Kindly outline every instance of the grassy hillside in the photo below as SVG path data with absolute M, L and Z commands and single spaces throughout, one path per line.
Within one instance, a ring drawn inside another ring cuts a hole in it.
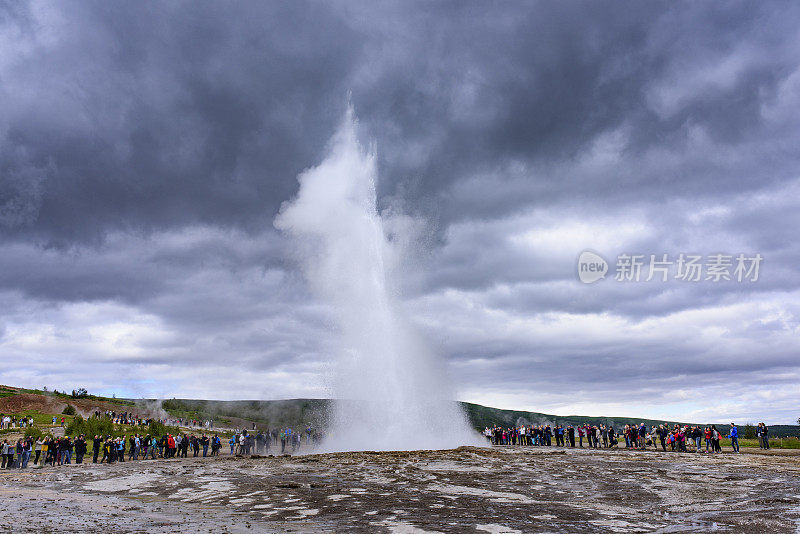
M 215 401 L 192 399 L 170 399 L 162 401 L 162 407 L 172 416 L 186 419 L 207 420 L 212 419 L 222 424 L 229 422 L 237 426 L 242 425 L 244 421 L 257 423 L 264 426 L 275 427 L 290 426 L 296 428 L 310 425 L 316 428 L 325 428 L 330 401 L 325 399 L 298 399 L 267 401 Z
M 18 388 L 0 385 L 0 398 L 7 397 L 24 393 L 45 396 L 61 399 L 65 402 L 76 399 L 95 400 L 105 403 L 109 403 L 122 406 L 135 406 L 134 400 L 128 399 L 115 398 L 92 395 L 87 393 L 82 395 L 77 396 L 69 393 L 56 391 L 47 391 L 35 389 Z
M 800 438 L 800 425 L 774 425 L 769 427 L 770 435 L 774 437 L 796 437 Z

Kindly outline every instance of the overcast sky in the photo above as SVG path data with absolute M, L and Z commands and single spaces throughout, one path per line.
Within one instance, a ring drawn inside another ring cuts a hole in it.
M 238 2 L 102 2 L 0 2 L 0 356 L 0 383 L 147 397 L 260 398 L 322 397 L 337 341 L 332 310 L 312 297 L 273 220 L 281 204 L 298 193 L 297 174 L 321 161 L 351 97 L 363 144 L 377 147 L 380 208 L 414 216 L 421 230 L 401 281 L 403 303 L 433 347 L 446 359 L 460 399 L 495 406 L 561 414 L 645 416 L 688 420 L 794 422 L 800 414 L 800 164 L 800 4 L 793 2 Z M 702 281 L 645 281 L 650 253 L 676 261 L 680 254 L 762 256 L 758 280 Z M 577 257 L 590 248 L 609 262 L 607 278 L 585 285 L 577 277 Z M 646 263 L 641 282 L 614 280 L 618 255 L 642 254 Z

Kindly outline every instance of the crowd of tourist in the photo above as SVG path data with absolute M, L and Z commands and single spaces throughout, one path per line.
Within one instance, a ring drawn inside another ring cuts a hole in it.
M 29 464 L 45 466 L 88 462 L 87 453 L 93 463 L 110 463 L 161 458 L 186 458 L 190 454 L 194 457 L 218 456 L 223 446 L 223 441 L 218 435 L 166 434 L 160 437 L 137 433 L 127 436 L 101 436 L 87 437 L 81 434 L 75 438 L 68 436 L 61 437 L 21 438 L 14 443 L 7 439 L 0 443 L 1 462 L 0 469 L 27 468 Z M 277 454 L 278 446 L 281 453 L 296 452 L 304 441 L 318 443 L 322 435 L 309 427 L 302 432 L 297 432 L 290 428 L 258 430 L 250 433 L 246 430 L 237 430 L 228 440 L 231 454 L 249 455 L 254 454 L 268 454 L 274 449 Z M 115 422 L 120 421 L 134 423 L 147 422 L 138 418 L 129 418 L 128 414 L 94 413 L 98 417 L 105 416 Z
M 25 428 L 33 425 L 34 421 L 33 416 L 16 416 L 0 414 L 0 430 L 4 429 Z
M 94 412 L 94 417 L 98 418 L 105 417 L 109 418 L 114 424 L 137 425 L 139 426 L 144 425 L 148 425 L 154 420 L 150 418 L 143 418 L 136 414 L 129 412 L 122 412 L 118 413 L 110 410 L 104 411 L 98 410 Z
M 96 410 L 93 414 L 95 418 L 107 417 L 115 424 L 119 424 L 141 426 L 146 426 L 157 419 L 149 418 L 142 418 L 140 415 L 129 412 L 117 412 L 109 410 L 105 411 Z M 163 418 L 156 421 L 166 425 L 197 428 L 213 429 L 214 425 L 213 420 L 183 419 L 185 418 Z
M 93 463 L 111 463 L 129 461 L 162 458 L 187 458 L 191 452 L 192 457 L 204 456 L 217 456 L 222 447 L 222 442 L 219 436 L 176 434 L 167 434 L 160 437 L 156 436 L 135 434 L 127 437 L 97 436 L 87 439 L 83 434 L 73 439 L 69 436 L 62 437 L 22 438 L 15 443 L 4 440 L 0 446 L 2 457 L 0 469 L 27 468 L 32 459 L 33 465 L 60 465 L 72 463 L 73 457 L 76 464 L 84 463 L 84 458 L 90 451 Z M 89 443 L 93 446 L 89 452 Z
M 721 453 L 720 439 L 729 438 L 734 452 L 739 453 L 739 430 L 733 422 L 724 434 L 716 425 L 700 426 L 659 424 L 648 427 L 643 423 L 626 425 L 618 429 L 606 424 L 554 425 L 523 425 L 507 428 L 496 426 L 485 428 L 483 434 L 492 445 L 579 447 L 596 448 L 619 448 L 623 442 L 626 449 L 644 450 L 652 447 L 663 451 Z M 110 463 L 157 458 L 185 458 L 189 456 L 217 456 L 224 444 L 218 435 L 165 434 L 161 437 L 137 434 L 126 436 L 62 437 L 20 438 L 15 443 L 6 439 L 0 443 L 1 462 L 0 468 L 26 468 L 32 460 L 33 465 L 60 465 L 74 463 L 81 464 L 89 452 L 93 463 Z M 228 440 L 231 455 L 269 454 L 273 451 L 282 453 L 297 452 L 303 442 L 318 444 L 323 435 L 309 426 L 303 431 L 294 431 L 291 427 L 249 431 L 237 429 Z M 23 428 L 34 425 L 31 416 L 15 417 L 0 414 L 1 428 Z M 106 416 L 116 423 L 145 424 L 151 422 L 127 413 L 96 413 L 95 417 Z M 769 429 L 763 422 L 754 427 L 760 448 L 769 449 Z M 184 421 L 211 427 L 210 421 L 192 421 Z M 57 418 L 53 417 L 53 424 L 57 425 Z
M 658 449 L 682 452 L 713 453 L 722 452 L 720 441 L 723 437 L 730 438 L 733 451 L 739 453 L 739 434 L 737 426 L 732 422 L 725 437 L 715 425 L 709 425 L 705 427 L 675 424 L 671 427 L 667 424 L 654 425 L 649 428 L 643 423 L 637 424 L 627 424 L 617 431 L 610 425 L 553 425 L 524 425 L 508 428 L 497 426 L 485 428 L 483 433 L 487 440 L 494 445 L 550 446 L 575 447 L 584 447 L 584 440 L 588 448 L 605 448 L 618 447 L 624 439 L 625 448 L 643 450 L 651 447 Z M 765 423 L 759 423 L 755 430 L 761 449 L 769 449 L 769 431 Z
M 229 439 L 230 453 L 243 455 L 258 454 L 269 454 L 272 447 L 280 445 L 280 454 L 286 453 L 288 447 L 295 453 L 301 446 L 302 442 L 318 444 L 323 435 L 309 426 L 301 433 L 289 428 L 259 430 L 255 433 L 237 429 L 233 436 Z
M 165 424 L 169 424 L 177 426 L 185 426 L 189 427 L 198 428 L 213 429 L 214 425 L 213 420 L 208 420 L 188 419 L 178 418 L 178 419 L 170 421 L 165 420 L 161 421 Z

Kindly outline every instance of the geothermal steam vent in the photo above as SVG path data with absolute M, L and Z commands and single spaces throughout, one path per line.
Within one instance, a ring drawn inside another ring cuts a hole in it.
M 284 203 L 274 225 L 292 237 L 311 290 L 333 307 L 342 336 L 335 381 L 337 401 L 333 424 L 324 447 L 330 451 L 364 450 L 443 449 L 476 442 L 476 435 L 470 430 L 460 406 L 455 402 L 441 363 L 424 344 L 404 316 L 392 292 L 392 281 L 399 255 L 395 241 L 388 239 L 384 230 L 384 220 L 376 207 L 376 160 L 374 151 L 365 151 L 358 141 L 353 110 L 349 108 L 344 121 L 330 142 L 327 156 L 321 164 L 298 175 L 300 186 L 296 199 Z

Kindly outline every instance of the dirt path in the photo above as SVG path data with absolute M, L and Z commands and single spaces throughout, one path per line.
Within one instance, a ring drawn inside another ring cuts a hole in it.
M 123 464 L 70 466 L 0 473 L 0 494 L 12 526 L 24 518 L 36 531 L 133 532 L 167 532 L 180 531 L 259 532 L 677 532 L 716 530 L 742 532 L 796 532 L 800 523 L 800 457 L 793 455 L 726 454 L 713 456 L 671 453 L 570 450 L 544 448 L 514 449 L 464 448 L 452 451 L 349 453 L 248 459 L 232 457 L 127 462 Z

